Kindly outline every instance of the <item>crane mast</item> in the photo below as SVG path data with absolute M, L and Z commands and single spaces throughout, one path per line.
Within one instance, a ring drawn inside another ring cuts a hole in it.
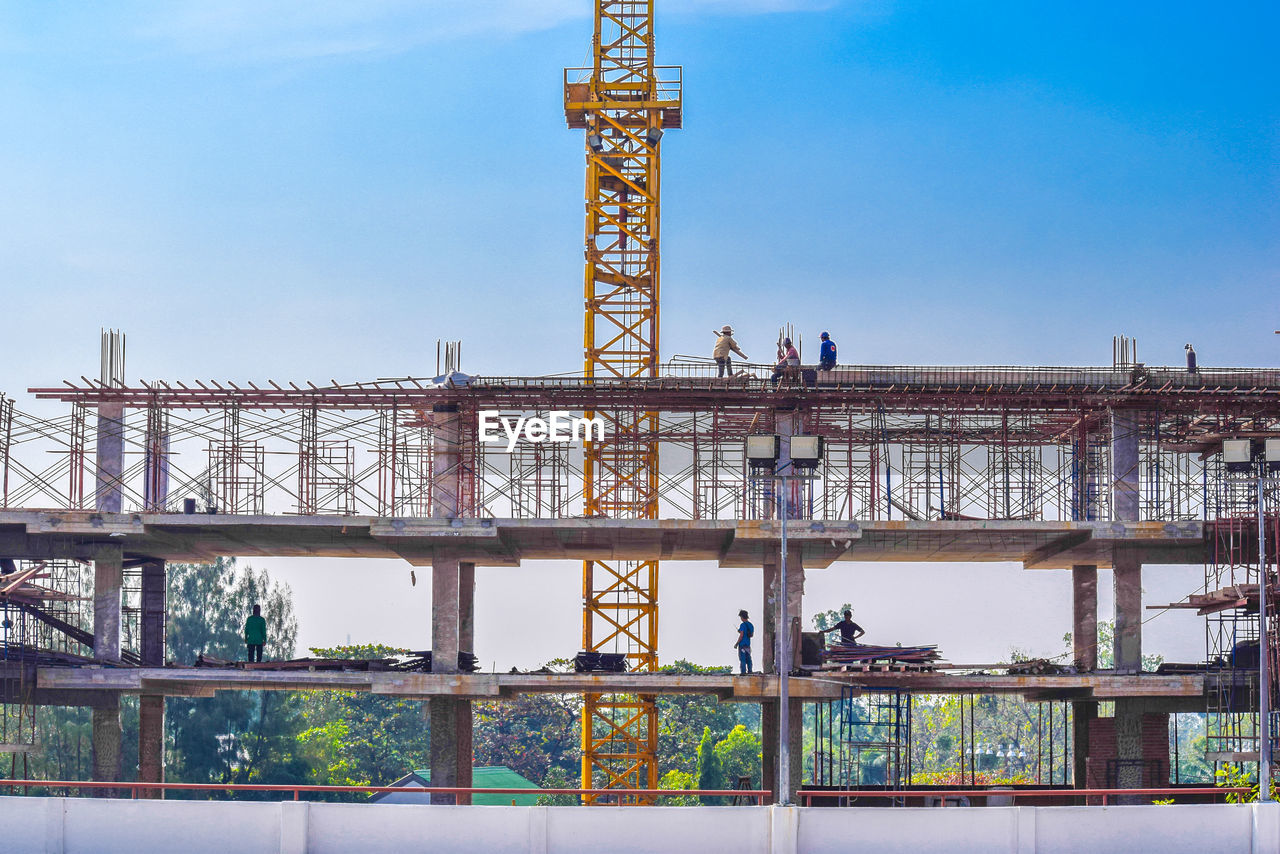
M 589 380 L 654 377 L 659 366 L 659 284 L 660 142 L 665 130 L 681 127 L 681 68 L 654 65 L 653 0 L 594 0 L 593 66 L 565 69 L 565 114 L 569 127 L 585 130 L 586 167 L 584 373 Z M 626 790 L 657 788 L 657 709 L 653 695 L 586 694 L 582 722 L 582 788 L 620 789 L 617 797 L 587 797 L 587 802 L 643 803 L 652 799 L 625 795 Z M 625 653 L 631 671 L 657 670 L 659 562 L 655 560 L 583 562 L 583 650 Z M 584 504 L 588 517 L 658 518 L 657 413 L 635 410 L 584 413 L 605 419 L 606 439 L 586 443 L 584 463 Z

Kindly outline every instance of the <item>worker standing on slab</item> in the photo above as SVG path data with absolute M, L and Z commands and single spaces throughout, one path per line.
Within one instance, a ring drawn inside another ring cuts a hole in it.
M 837 358 L 837 351 L 836 344 L 830 340 L 829 332 L 823 331 L 820 336 L 821 341 L 819 367 L 820 370 L 828 371 L 832 370 L 835 366 Z
M 741 620 L 738 630 L 738 640 L 733 646 L 738 650 L 740 673 L 745 675 L 752 673 L 751 640 L 754 633 L 754 627 L 748 618 L 748 611 L 741 610 L 737 613 Z
M 713 356 L 717 365 L 717 377 L 732 376 L 730 352 L 735 353 L 746 362 L 747 358 L 733 338 L 733 328 L 726 323 L 719 332 L 712 332 L 718 337 L 713 350 Z
M 778 346 L 778 359 L 770 381 L 776 384 L 779 378 L 789 370 L 798 370 L 800 363 L 800 357 L 790 338 L 786 336 Z
M 852 612 L 846 609 L 843 613 L 844 619 L 835 625 L 825 630 L 827 632 L 839 631 L 841 636 L 841 643 L 848 645 L 857 645 L 858 639 L 866 633 L 857 623 L 852 621 Z
M 266 621 L 261 615 L 260 605 L 255 604 L 252 609 L 252 613 L 246 620 L 244 628 L 244 637 L 247 649 L 247 661 L 252 662 L 262 662 L 263 649 L 266 641 Z

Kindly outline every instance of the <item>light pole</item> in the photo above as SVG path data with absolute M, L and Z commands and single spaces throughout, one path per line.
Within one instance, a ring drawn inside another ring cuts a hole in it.
M 754 476 L 773 485 L 774 491 L 774 514 L 781 524 L 779 566 L 779 599 L 775 647 L 775 663 L 779 676 L 779 745 L 777 790 L 779 803 L 789 805 L 791 771 L 789 709 L 789 675 L 791 667 L 790 618 L 788 607 L 788 524 L 791 512 L 789 500 L 790 482 L 793 476 L 788 469 L 814 470 L 822 458 L 823 444 L 820 436 L 788 435 L 785 457 L 782 452 L 783 436 L 775 434 L 759 434 L 747 437 L 746 455 Z

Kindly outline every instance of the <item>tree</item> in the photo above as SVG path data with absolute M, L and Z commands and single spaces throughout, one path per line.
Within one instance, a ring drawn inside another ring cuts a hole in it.
M 846 602 L 837 609 L 820 612 L 813 616 L 812 621 L 814 628 L 819 631 L 823 631 L 832 628 L 843 620 L 843 612 L 847 610 L 852 611 L 852 605 Z
M 312 691 L 299 695 L 299 706 L 302 729 L 296 736 L 297 748 L 317 782 L 328 785 L 387 785 L 411 771 L 429 766 L 429 734 L 424 723 L 423 702 L 362 692 Z M 348 659 L 379 659 L 404 654 L 409 651 L 378 644 L 364 644 L 311 649 L 317 657 Z M 347 799 L 364 800 L 362 795 L 351 795 Z
M 306 782 L 309 770 L 295 748 L 299 722 L 297 698 L 284 692 L 220 692 L 210 699 L 168 698 L 166 702 L 166 727 L 169 743 L 167 762 L 171 779 L 188 782 L 242 783 L 247 782 L 281 783 Z M 193 662 L 200 653 L 231 660 L 243 658 L 242 623 L 254 603 L 261 604 L 268 626 L 267 657 L 292 658 L 298 631 L 289 586 L 272 581 L 268 572 L 239 566 L 235 559 L 220 558 L 208 565 L 170 564 L 168 570 L 169 595 L 168 648 L 170 661 Z
M 722 769 L 723 776 L 730 787 L 735 787 L 740 777 L 748 777 L 753 788 L 761 778 L 762 754 L 762 743 L 760 738 L 740 723 L 732 729 L 725 738 L 715 745 L 714 751 Z
M 504 765 L 532 780 L 561 779 L 559 772 L 568 780 L 580 771 L 581 749 L 580 721 L 582 706 L 581 694 L 521 694 L 508 700 L 475 703 L 473 707 L 474 720 L 473 747 L 476 765 Z M 572 663 L 564 659 L 556 659 L 543 666 L 551 672 L 567 672 Z M 567 787 L 557 783 L 553 788 Z
M 710 728 L 705 726 L 697 751 L 698 783 L 698 789 L 726 789 L 726 782 L 720 759 L 715 750 L 715 739 Z M 723 802 L 723 798 L 716 796 L 700 796 L 703 804 L 719 804 Z
M 758 707 L 746 707 L 742 704 L 721 703 L 712 695 L 659 695 L 657 702 L 659 725 L 658 747 L 659 767 L 668 770 L 673 769 L 691 773 L 696 772 L 696 751 L 707 727 L 718 738 L 739 723 L 758 727 Z M 662 668 L 660 672 L 672 674 L 724 674 L 732 671 L 726 667 L 702 667 L 686 660 L 679 660 Z

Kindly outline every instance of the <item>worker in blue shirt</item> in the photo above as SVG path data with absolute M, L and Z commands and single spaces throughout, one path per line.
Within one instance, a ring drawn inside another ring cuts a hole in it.
M 738 638 L 734 645 L 738 652 L 741 674 L 748 674 L 752 673 L 751 640 L 754 633 L 754 627 L 748 619 L 748 613 L 745 609 L 738 612 L 741 621 L 738 631 Z
M 820 334 L 821 341 L 819 367 L 821 370 L 828 371 L 835 367 L 837 356 L 837 351 L 836 344 L 830 338 L 829 333 L 825 331 Z

